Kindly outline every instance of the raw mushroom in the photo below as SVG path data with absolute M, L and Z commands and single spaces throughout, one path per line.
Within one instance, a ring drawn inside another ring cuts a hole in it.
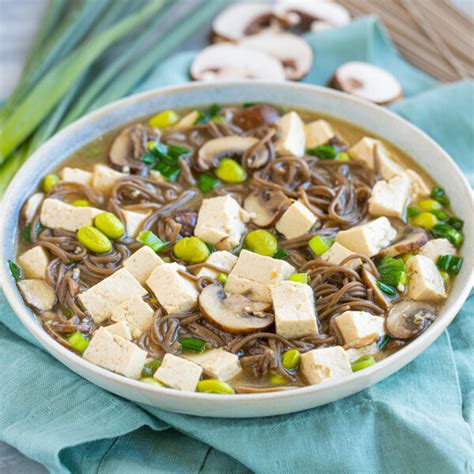
M 232 119 L 234 124 L 235 124 L 245 131 L 265 125 L 270 125 L 278 121 L 279 117 L 278 111 L 274 106 L 267 104 L 259 104 L 244 108 L 234 114 Z
M 273 314 L 264 312 L 269 309 L 271 304 L 253 301 L 243 295 L 235 294 L 226 295 L 223 288 L 220 285 L 214 284 L 205 287 L 202 291 L 199 297 L 199 301 L 200 309 L 204 317 L 210 322 L 219 328 L 232 334 L 246 334 L 261 331 L 266 329 L 273 324 L 274 318 Z
M 337 69 L 329 84 L 332 87 L 357 96 L 378 104 L 388 104 L 398 99 L 402 96 L 402 88 L 400 82 L 389 72 L 379 67 L 368 63 L 355 61 L 345 63 Z
M 390 246 L 382 250 L 378 255 L 379 257 L 390 256 L 395 257 L 402 254 L 410 252 L 422 247 L 429 239 L 429 235 L 424 229 L 420 228 L 415 228 L 409 227 L 401 239 Z
M 285 80 L 285 72 L 281 63 L 275 58 L 261 51 L 227 43 L 220 43 L 205 48 L 196 56 L 191 65 L 190 71 L 191 77 L 195 80 L 200 80 L 213 81 L 220 80 L 261 79 L 275 81 L 281 81 Z
M 312 50 L 305 40 L 291 33 L 279 32 L 263 32 L 259 34 L 247 37 L 241 40 L 239 44 L 250 49 L 256 49 L 266 53 L 274 57 L 280 61 L 284 67 L 286 78 L 290 80 L 298 80 L 305 76 L 309 71 L 311 67 L 313 59 L 313 55 Z
M 140 124 L 136 124 L 127 127 L 117 136 L 113 142 L 109 152 L 109 162 L 112 168 L 116 169 L 123 172 L 131 171 L 138 174 L 145 170 L 145 165 L 140 159 L 147 149 L 147 141 L 158 141 L 160 137 L 159 130 L 150 126 Z
M 372 273 L 368 269 L 364 267 L 361 272 L 362 277 L 364 282 L 368 288 L 372 289 L 374 296 L 375 300 L 386 310 L 390 309 L 392 305 L 390 298 L 381 291 L 377 283 L 378 281 Z
M 256 189 L 245 198 L 243 206 L 248 213 L 254 215 L 252 220 L 258 227 L 266 227 L 273 224 L 284 211 L 290 206 L 292 202 L 282 191 L 269 189 Z
M 385 325 L 387 333 L 394 338 L 399 339 L 410 339 L 415 337 L 425 330 L 431 322 L 435 319 L 436 315 L 433 307 L 425 303 L 421 303 L 410 301 L 403 301 L 393 306 L 387 317 Z
M 271 5 L 260 3 L 240 3 L 229 7 L 222 11 L 213 21 L 213 33 L 219 37 L 228 40 L 238 40 L 248 35 L 255 34 L 270 26 L 273 18 L 273 9 Z

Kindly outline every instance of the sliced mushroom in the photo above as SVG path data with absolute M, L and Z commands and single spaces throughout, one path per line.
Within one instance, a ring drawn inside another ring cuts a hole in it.
M 204 317 L 210 322 L 219 328 L 233 334 L 247 334 L 264 330 L 270 326 L 274 320 L 273 314 L 264 312 L 271 306 L 268 303 L 256 302 L 240 294 L 233 294 L 226 296 L 224 289 L 219 285 L 215 284 L 206 286 L 202 291 L 199 297 L 199 301 L 200 309 Z
M 249 214 L 253 215 L 252 221 L 260 227 L 266 227 L 272 225 L 291 204 L 293 202 L 282 191 L 269 189 L 256 189 L 248 195 L 244 201 L 243 207 Z
M 313 56 L 312 49 L 305 40 L 291 33 L 279 32 L 269 32 L 265 31 L 257 35 L 252 35 L 241 40 L 239 44 L 250 49 L 256 49 L 264 52 L 276 58 L 281 62 L 285 71 L 286 78 L 290 80 L 298 80 L 305 76 L 310 70 L 313 60 Z
M 177 212 L 170 217 L 181 226 L 179 233 L 182 237 L 189 237 L 193 235 L 194 229 L 196 225 L 197 219 L 197 213 L 194 211 L 187 210 L 183 210 Z
M 273 15 L 273 9 L 271 5 L 262 3 L 255 3 L 245 2 L 230 6 L 221 12 L 213 21 L 213 32 L 218 37 L 229 40 L 238 40 L 248 35 L 256 34 L 265 28 L 271 26 Z
M 374 296 L 375 300 L 386 310 L 390 309 L 392 305 L 390 298 L 381 291 L 377 283 L 378 281 L 372 273 L 368 269 L 364 267 L 361 272 L 362 277 L 364 282 L 368 288 L 372 289 Z
M 214 81 L 219 80 L 258 79 L 263 79 L 275 81 L 281 81 L 285 80 L 285 73 L 282 64 L 275 58 L 261 51 L 256 50 L 237 45 L 225 43 L 215 44 L 203 49 L 195 58 L 191 65 L 190 72 L 192 78 L 196 80 Z
M 337 69 L 329 84 L 332 87 L 357 96 L 378 104 L 388 104 L 398 99 L 402 96 L 402 88 L 400 82 L 389 72 L 375 65 L 363 62 L 352 61 L 344 64 Z
M 174 130 L 183 130 L 191 127 L 195 124 L 199 117 L 199 113 L 197 110 L 193 110 L 180 119 L 176 124 L 172 126 L 173 131 Z
M 382 257 L 386 256 L 390 256 L 394 257 L 408 252 L 411 252 L 420 248 L 429 240 L 429 235 L 424 229 L 420 228 L 415 228 L 409 227 L 400 240 L 399 240 L 390 246 L 382 250 L 378 255 L 378 256 Z
M 429 304 L 410 301 L 403 301 L 393 306 L 388 315 L 385 324 L 387 333 L 391 336 L 397 339 L 407 339 L 414 338 L 426 329 L 436 317 L 435 308 Z
M 21 216 L 24 220 L 25 223 L 29 222 L 34 216 L 36 212 L 39 208 L 44 199 L 44 193 L 39 192 L 30 196 L 24 205 L 21 212 Z
M 114 140 L 109 152 L 109 162 L 112 168 L 124 172 L 131 171 L 138 174 L 145 170 L 145 165 L 140 159 L 147 149 L 147 142 L 159 140 L 160 134 L 158 129 L 142 124 L 134 124 L 123 129 L 119 135 Z
M 24 299 L 28 305 L 41 312 L 51 310 L 56 302 L 56 295 L 53 288 L 47 284 L 45 280 L 37 279 L 25 279 L 18 282 L 18 287 Z
M 274 106 L 267 104 L 257 104 L 243 109 L 235 113 L 232 118 L 232 122 L 244 130 L 248 130 L 266 125 L 271 125 L 279 120 L 279 115 L 278 111 Z

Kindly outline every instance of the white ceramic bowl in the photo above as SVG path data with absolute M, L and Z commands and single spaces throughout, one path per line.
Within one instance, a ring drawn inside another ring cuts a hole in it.
M 292 83 L 273 83 L 243 82 L 238 83 L 206 84 L 197 83 L 139 94 L 114 103 L 95 112 L 70 125 L 41 147 L 22 168 L 6 192 L 0 230 L 0 275 L 5 295 L 15 312 L 26 327 L 54 357 L 78 374 L 95 384 L 127 399 L 173 411 L 201 416 L 222 417 L 250 417 L 276 415 L 298 411 L 325 404 L 358 392 L 389 376 L 407 364 L 433 343 L 453 319 L 465 301 L 472 286 L 474 251 L 474 208 L 470 186 L 451 158 L 428 136 L 395 114 L 354 97 L 324 88 Z M 231 396 L 181 392 L 144 384 L 115 374 L 91 364 L 62 347 L 43 330 L 30 309 L 26 307 L 8 270 L 7 261 L 15 256 L 14 244 L 18 231 L 18 217 L 21 206 L 37 186 L 41 178 L 57 166 L 72 153 L 103 134 L 124 124 L 161 110 L 208 105 L 212 103 L 239 103 L 252 101 L 276 103 L 289 108 L 303 109 L 322 113 L 351 122 L 395 144 L 428 171 L 434 180 L 445 188 L 458 215 L 465 220 L 465 243 L 462 250 L 465 261 L 460 274 L 456 277 L 449 297 L 437 320 L 418 338 L 395 354 L 371 367 L 340 380 L 285 392 Z

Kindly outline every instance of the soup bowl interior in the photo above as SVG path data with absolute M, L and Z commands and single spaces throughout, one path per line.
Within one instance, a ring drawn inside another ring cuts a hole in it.
M 0 231 L 0 273 L 3 290 L 12 308 L 26 327 L 52 355 L 76 373 L 97 385 L 127 399 L 173 411 L 201 416 L 228 417 L 246 417 L 267 416 L 295 412 L 324 404 L 355 393 L 374 384 L 403 367 L 429 346 L 442 332 L 457 314 L 472 288 L 474 255 L 473 235 L 474 223 L 474 209 L 471 190 L 462 173 L 447 153 L 425 134 L 411 124 L 385 109 L 345 94 L 320 87 L 289 83 L 236 82 L 215 84 L 194 84 L 157 90 L 133 96 L 114 103 L 88 115 L 64 129 L 35 152 L 13 180 L 4 198 Z M 238 104 L 243 102 L 268 102 L 290 108 L 305 110 L 352 123 L 392 143 L 409 156 L 437 182 L 444 187 L 451 199 L 453 209 L 465 222 L 465 242 L 461 250 L 465 261 L 460 273 L 454 281 L 448 298 L 435 322 L 420 336 L 404 348 L 373 366 L 340 380 L 288 391 L 232 396 L 181 392 L 141 383 L 115 374 L 92 364 L 70 352 L 51 338 L 43 329 L 33 313 L 24 303 L 8 270 L 8 260 L 14 260 L 20 208 L 39 183 L 41 178 L 86 144 L 123 125 L 162 110 L 206 106 L 213 103 Z

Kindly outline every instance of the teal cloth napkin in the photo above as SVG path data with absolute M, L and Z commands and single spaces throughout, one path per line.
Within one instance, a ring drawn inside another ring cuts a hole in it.
M 43 351 L 19 322 L 0 292 L 0 354 L 2 381 L 0 385 L 0 437 L 30 457 L 44 464 L 52 472 L 97 473 L 200 472 L 242 472 L 287 473 L 292 472 L 359 473 L 451 473 L 472 472 L 472 436 L 474 379 L 472 370 L 474 302 L 472 296 L 450 326 L 431 347 L 409 365 L 386 380 L 358 394 L 320 408 L 290 415 L 245 420 L 198 418 L 131 403 L 102 390 L 71 372 Z M 337 65 L 352 59 L 369 61 L 391 70 L 401 81 L 407 98 L 392 105 L 393 110 L 422 128 L 449 151 L 468 176 L 473 177 L 474 123 L 474 84 L 466 82 L 443 86 L 402 60 L 379 24 L 372 17 L 355 21 L 346 28 L 307 35 L 315 53 L 315 63 L 305 82 L 325 85 Z M 139 89 L 143 90 L 187 81 L 187 69 L 194 53 L 176 55 L 164 62 Z

